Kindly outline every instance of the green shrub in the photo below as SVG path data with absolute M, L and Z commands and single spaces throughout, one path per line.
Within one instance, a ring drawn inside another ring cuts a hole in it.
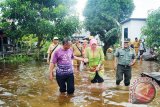
M 18 63 L 31 61 L 33 58 L 26 55 L 18 54 L 14 55 L 7 56 L 2 60 L 5 60 L 5 62 Z

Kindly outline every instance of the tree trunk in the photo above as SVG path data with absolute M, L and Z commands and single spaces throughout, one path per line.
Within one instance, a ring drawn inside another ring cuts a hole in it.
M 38 38 L 37 49 L 36 54 L 36 58 L 39 62 L 40 58 L 40 52 L 41 46 L 40 45 L 42 41 L 42 39 L 40 35 Z
M 3 37 L 1 37 L 0 36 L 1 40 L 2 52 L 2 58 L 4 58 L 4 46 L 3 41 Z

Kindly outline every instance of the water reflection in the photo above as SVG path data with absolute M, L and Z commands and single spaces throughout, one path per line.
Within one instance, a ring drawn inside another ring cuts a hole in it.
M 122 81 L 122 85 L 119 90 L 115 88 L 115 72 L 113 69 L 113 61 L 106 61 L 105 68 L 105 76 L 104 80 L 105 80 L 104 84 L 107 89 L 100 89 L 96 83 L 93 88 L 90 88 L 90 83 L 88 80 L 88 76 L 86 71 L 78 73 L 75 74 L 75 89 L 76 87 L 75 93 L 73 96 L 61 95 L 59 95 L 59 90 L 57 84 L 55 80 L 51 81 L 48 78 L 49 73 L 48 69 L 48 65 L 45 63 L 36 63 L 34 62 L 22 64 L 16 65 L 18 64 L 0 64 L 0 106 L 19 107 L 45 107 L 43 106 L 50 107 L 114 107 L 135 106 L 133 107 L 139 106 L 139 105 L 133 104 L 128 103 L 129 93 L 129 91 L 125 89 L 125 88 Z M 160 65 L 154 62 L 144 62 L 146 61 L 141 62 L 137 61 L 137 62 L 134 66 L 132 72 L 133 76 L 132 81 L 141 75 L 139 74 L 143 72 L 148 72 L 159 71 L 160 67 Z M 160 91 L 158 91 L 157 96 L 154 100 L 154 101 L 149 104 L 151 106 L 159 106 L 159 99 Z M 142 106 L 146 107 L 148 105 L 140 105 Z

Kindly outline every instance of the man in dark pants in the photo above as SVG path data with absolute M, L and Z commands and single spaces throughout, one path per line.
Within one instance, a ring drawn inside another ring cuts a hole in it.
M 131 66 L 133 66 L 136 61 L 135 57 L 135 53 L 134 49 L 130 48 L 129 49 L 129 44 L 128 44 L 130 40 L 129 38 L 125 38 L 124 43 L 124 47 L 122 48 L 118 48 L 115 53 L 115 61 L 114 65 L 116 69 L 117 67 L 116 74 L 116 85 L 119 86 L 121 81 L 123 80 L 123 74 L 124 76 L 124 82 L 125 86 L 129 86 L 130 85 L 131 75 Z
M 64 45 L 56 51 L 55 51 L 52 61 L 50 63 L 50 68 L 49 66 L 50 74 L 50 80 L 53 80 L 54 75 L 53 70 L 55 66 L 55 64 L 57 64 L 56 73 L 56 79 L 58 84 L 60 88 L 59 89 L 61 93 L 63 93 L 67 92 L 69 94 L 73 94 L 75 89 L 74 84 L 74 79 L 72 63 L 72 59 L 74 58 L 73 53 L 74 52 L 70 49 L 71 45 L 71 41 L 69 39 L 65 39 L 62 41 L 62 45 Z

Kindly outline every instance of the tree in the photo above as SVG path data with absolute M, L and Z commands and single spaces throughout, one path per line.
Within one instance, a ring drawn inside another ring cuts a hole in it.
M 147 20 L 146 21 L 146 25 L 142 30 L 143 35 L 146 35 L 147 37 L 147 43 L 149 47 L 152 47 L 156 45 L 156 46 L 160 46 L 160 17 L 159 19 L 160 15 L 160 7 L 159 9 L 152 11 L 148 16 Z
M 74 3 L 75 5 L 75 0 L 5 0 L 5 1 L 1 3 L 2 18 L 1 27 L 3 28 L 6 35 L 13 38 L 21 38 L 25 35 L 34 35 L 35 38 L 38 38 L 37 45 L 38 52 L 40 52 L 40 50 L 45 43 L 47 39 L 55 35 L 60 37 L 69 36 L 77 30 L 79 25 L 79 21 L 77 17 L 75 16 L 71 7 Z M 69 20 L 71 19 L 69 18 L 73 19 L 75 20 Z
M 98 34 L 105 45 L 104 46 L 104 50 L 105 50 L 111 45 L 115 43 L 119 36 L 118 36 L 120 33 L 120 25 L 119 23 L 127 18 L 129 18 L 131 15 L 134 8 L 133 0 L 88 0 L 88 1 L 84 10 L 84 13 L 83 13 L 86 19 L 85 22 L 86 29 L 90 31 L 91 33 L 91 35 L 96 35 Z

